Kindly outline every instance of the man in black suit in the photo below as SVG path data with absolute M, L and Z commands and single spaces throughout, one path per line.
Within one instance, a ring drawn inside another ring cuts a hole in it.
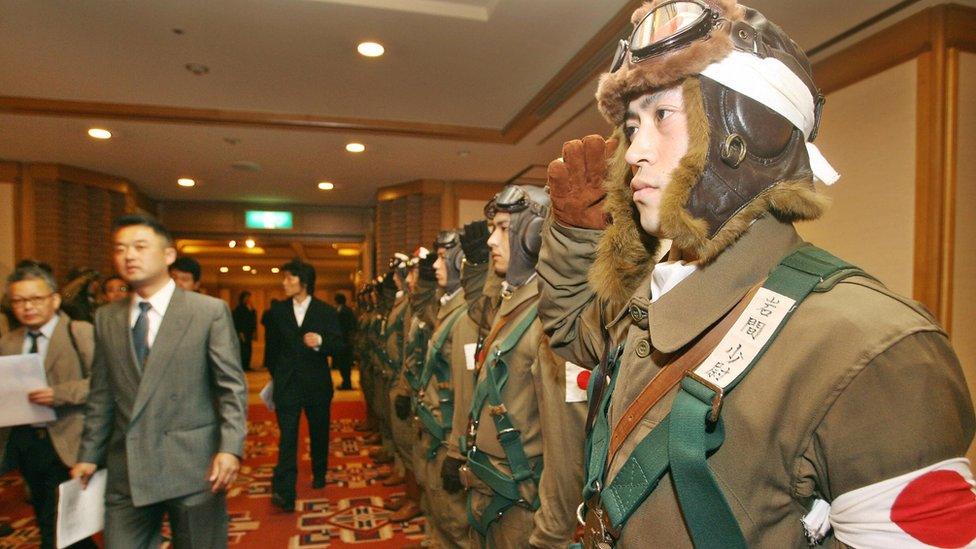
M 272 502 L 276 507 L 289 512 L 294 510 L 295 488 L 297 473 L 297 447 L 300 415 L 303 409 L 309 426 L 313 479 L 313 488 L 324 488 L 327 469 L 330 411 L 333 389 L 327 358 L 343 348 L 344 342 L 336 311 L 333 307 L 313 296 L 316 276 L 313 266 L 296 259 L 282 266 L 284 277 L 282 281 L 287 300 L 273 304 L 270 310 L 266 336 L 269 346 L 276 354 L 269 356 L 268 364 L 274 385 L 273 398 L 280 431 L 278 463 L 275 467 L 272 484 Z
M 344 294 L 340 293 L 336 293 L 335 298 L 337 312 L 340 325 L 343 332 L 345 347 L 337 353 L 333 360 L 334 365 L 340 372 L 342 379 L 342 383 L 339 388 L 341 390 L 352 390 L 353 388 L 351 381 L 351 372 L 353 360 L 353 341 L 357 327 L 357 320 L 355 315 L 352 311 L 346 304 L 346 298 Z
M 233 310 L 232 315 L 233 321 L 239 338 L 241 350 L 241 363 L 244 370 L 251 371 L 252 344 L 257 327 L 256 313 L 252 307 L 250 301 L 251 293 L 245 290 L 240 294 L 237 307 Z

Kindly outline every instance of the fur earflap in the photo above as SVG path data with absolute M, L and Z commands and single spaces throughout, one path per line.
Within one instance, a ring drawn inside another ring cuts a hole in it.
M 606 73 L 601 76 L 596 96 L 599 109 L 607 121 L 615 127 L 623 122 L 628 101 L 651 90 L 665 88 L 678 83 L 688 76 L 698 74 L 713 62 L 723 59 L 732 51 L 733 45 L 728 33 L 732 23 L 743 19 L 744 9 L 734 0 L 707 0 L 708 4 L 721 12 L 727 21 L 706 39 L 698 41 L 682 49 L 632 65 L 628 58 L 616 73 Z M 632 14 L 632 22 L 636 25 L 647 13 L 666 0 L 656 0 L 645 3 Z
M 624 157 L 628 147 L 628 141 L 624 135 L 622 127 L 618 127 L 614 134 L 618 141 L 618 147 L 609 163 L 608 175 L 604 183 L 607 195 L 604 205 L 605 212 L 610 216 L 611 222 L 604 231 L 598 246 L 596 259 L 590 269 L 588 277 L 591 286 L 599 296 L 615 305 L 622 305 L 633 295 L 641 281 L 647 277 L 654 265 L 654 258 L 659 246 L 658 239 L 648 234 L 641 228 L 638 213 L 633 203 L 630 187 L 631 170 Z

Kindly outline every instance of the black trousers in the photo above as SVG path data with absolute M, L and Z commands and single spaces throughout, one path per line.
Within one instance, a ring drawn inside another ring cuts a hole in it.
M 297 452 L 300 416 L 303 409 L 308 423 L 313 477 L 325 478 L 328 468 L 328 455 L 331 397 L 319 404 L 299 406 L 284 406 L 276 405 L 276 414 L 280 432 L 278 462 L 274 470 L 272 482 L 272 491 L 288 501 L 292 501 L 296 498 L 297 460 Z
M 347 347 L 336 352 L 333 358 L 334 367 L 339 370 L 342 380 L 342 387 L 351 387 L 351 373 L 354 355 L 351 347 L 347 346 Z
M 244 370 L 251 370 L 251 366 L 253 343 L 253 338 L 250 336 L 245 336 L 241 339 L 240 343 L 241 365 Z
M 46 429 L 26 426 L 19 426 L 12 429 L 8 440 L 7 451 L 10 455 L 12 463 L 19 469 L 31 492 L 31 497 L 36 519 L 41 535 L 41 549 L 53 549 L 55 545 L 58 485 L 70 478 L 69 469 L 64 465 L 53 446 Z M 97 548 L 96 544 L 89 538 L 72 545 L 73 548 Z

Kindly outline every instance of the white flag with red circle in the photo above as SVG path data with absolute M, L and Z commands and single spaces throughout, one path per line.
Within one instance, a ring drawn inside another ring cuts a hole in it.
M 587 402 L 587 394 L 586 390 L 588 385 L 591 373 L 590 371 L 571 362 L 567 361 L 565 364 L 566 381 L 565 402 L 569 403 L 582 402 Z
M 853 547 L 948 548 L 976 548 L 976 486 L 968 459 L 960 457 L 940 462 L 927 467 L 846 493 L 834 499 L 830 506 L 829 520 L 837 540 Z

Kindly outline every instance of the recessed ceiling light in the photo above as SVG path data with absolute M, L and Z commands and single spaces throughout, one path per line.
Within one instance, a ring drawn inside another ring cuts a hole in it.
M 230 240 L 228 244 L 228 245 L 230 248 L 234 248 L 238 245 L 237 244 L 236 240 Z
M 271 273 L 276 274 L 277 274 L 281 271 L 280 270 L 278 267 L 274 267 L 270 269 Z
M 370 42 L 368 41 L 360 43 L 357 47 L 357 51 L 362 55 L 368 57 L 378 57 L 383 55 L 386 49 L 380 44 L 376 42 Z
M 366 148 L 364 144 L 355 142 L 347 144 L 345 148 L 348 152 L 355 153 L 359 153 L 364 152 Z
M 193 187 L 195 184 L 195 180 L 194 180 L 190 178 L 182 178 L 178 179 L 178 185 L 179 185 L 183 187 Z
M 246 272 L 251 270 L 251 266 L 247 265 L 243 265 L 242 268 L 242 270 Z
M 245 240 L 245 244 L 247 248 L 254 248 L 256 243 L 253 239 L 249 238 Z
M 229 272 L 229 268 L 225 266 L 223 266 L 219 268 L 219 272 L 222 273 L 227 273 Z
M 333 190 L 335 185 L 331 182 L 325 181 L 321 181 L 323 182 L 319 182 L 317 186 L 321 190 Z
M 109 130 L 101 128 L 92 128 L 87 131 L 89 136 L 96 139 L 105 140 L 112 138 L 112 134 Z

